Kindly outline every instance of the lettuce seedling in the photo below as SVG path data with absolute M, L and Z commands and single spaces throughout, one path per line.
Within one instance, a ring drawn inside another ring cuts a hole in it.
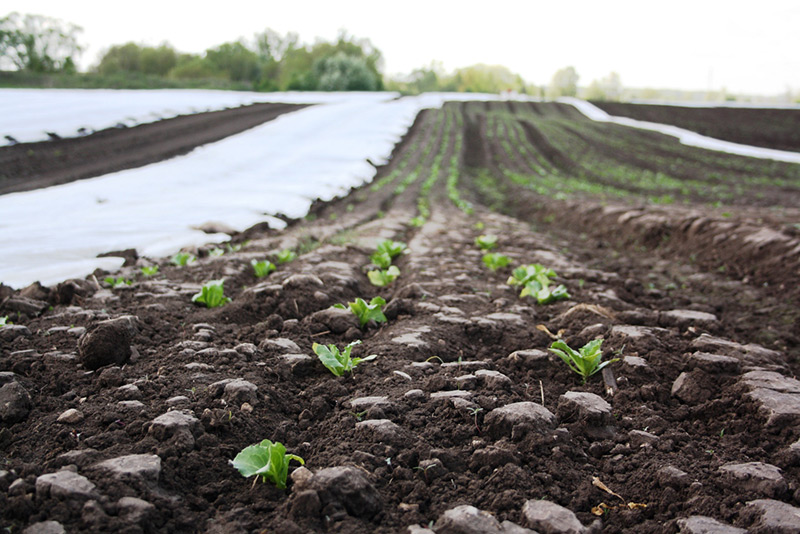
M 0 326 L 4 326 L 14 324 L 8 320 L 8 316 L 0 316 Z
M 122 277 L 117 278 L 111 277 L 107 277 L 103 280 L 114 288 L 126 287 L 131 285 L 133 282 Z
M 221 248 L 215 247 L 209 251 L 209 257 L 219 257 L 223 255 L 225 251 Z
M 279 489 L 285 489 L 288 472 L 289 462 L 294 459 L 304 466 L 304 459 L 294 454 L 286 454 L 285 445 L 265 439 L 259 444 L 249 446 L 238 453 L 231 463 L 245 478 L 255 475 L 261 477 L 263 482 L 270 481 Z
M 280 264 L 291 262 L 297 258 L 297 254 L 290 249 L 284 249 L 277 253 L 277 262 Z
M 258 279 L 266 276 L 272 272 L 276 270 L 276 266 L 268 260 L 260 260 L 252 259 L 250 262 L 254 270 L 255 275 Z
M 369 279 L 372 284 L 379 287 L 383 287 L 393 282 L 400 275 L 400 271 L 398 267 L 392 264 L 387 270 L 376 270 L 368 271 L 367 274 Z
M 418 216 L 411 219 L 410 218 L 409 224 L 413 227 L 418 228 L 424 225 L 426 221 L 424 218 Z
M 496 247 L 498 238 L 496 235 L 486 234 L 488 235 L 481 235 L 475 239 L 475 243 L 480 249 L 484 251 L 488 251 Z
M 564 285 L 560 285 L 552 289 L 550 287 L 551 279 L 556 277 L 556 273 L 553 269 L 547 268 L 539 264 L 520 266 L 512 271 L 512 275 L 507 282 L 510 285 L 522 285 L 523 288 L 520 293 L 520 297 L 531 296 L 537 299 L 538 304 L 547 304 L 558 300 L 571 298 Z
M 370 257 L 371 263 L 382 269 L 387 269 L 392 263 L 392 257 L 388 253 L 384 252 L 380 252 L 376 251 Z
M 378 245 L 376 249 L 377 253 L 384 253 L 389 255 L 392 259 L 401 254 L 407 247 L 406 243 L 401 242 L 397 241 L 388 240 L 384 240 Z
M 224 287 L 223 289 L 224 280 L 212 280 L 203 285 L 200 292 L 199 292 L 192 297 L 192 302 L 203 304 L 209 308 L 213 308 L 222 306 L 232 300 L 229 298 L 224 296 Z
M 146 277 L 150 277 L 156 275 L 159 271 L 159 267 L 158 265 L 154 265 L 152 266 L 145 266 L 141 267 L 141 271 L 144 276 Z
M 508 256 L 497 253 L 486 253 L 482 258 L 483 263 L 493 272 L 500 268 L 507 267 L 510 263 L 510 259 Z
M 352 373 L 355 367 L 363 361 L 370 361 L 376 359 L 378 355 L 374 354 L 363 358 L 351 358 L 350 354 L 353 346 L 360 344 L 360 340 L 349 343 L 341 352 L 334 344 L 324 345 L 316 343 L 312 344 L 312 349 L 324 366 L 332 372 L 336 376 L 342 376 L 346 371 Z
M 189 253 L 184 252 L 180 252 L 171 257 L 170 262 L 177 266 L 184 266 L 190 263 L 192 263 L 196 260 L 195 256 Z
M 381 309 L 387 302 L 381 297 L 377 296 L 372 298 L 369 304 L 361 298 L 356 298 L 354 302 L 348 302 L 349 308 L 352 312 L 359 319 L 360 327 L 363 328 L 370 320 L 374 320 L 379 323 L 388 321 Z M 333 306 L 340 309 L 348 309 L 343 304 L 337 304 Z
M 560 357 L 569 367 L 573 371 L 582 376 L 584 385 L 588 378 L 601 370 L 609 364 L 619 361 L 619 357 L 601 363 L 602 357 L 602 353 L 601 346 L 604 339 L 600 338 L 589 342 L 585 345 L 577 352 L 570 347 L 562 340 L 558 340 L 552 343 L 549 350 Z

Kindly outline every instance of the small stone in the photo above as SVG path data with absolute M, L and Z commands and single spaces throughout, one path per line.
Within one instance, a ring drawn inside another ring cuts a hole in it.
M 319 516 L 322 506 L 318 492 L 313 490 L 295 490 L 291 498 L 290 505 L 290 515 L 295 519 L 300 519 Z
M 310 317 L 311 321 L 322 325 L 329 331 L 337 335 L 343 334 L 351 328 L 356 328 L 360 325 L 357 317 L 348 309 L 344 309 L 331 307 L 314 313 Z
M 487 512 L 478 509 L 469 505 L 462 505 L 446 511 L 438 518 L 434 527 L 436 534 L 503 534 L 504 531 L 497 519 Z
M 750 525 L 748 531 L 755 534 L 800 534 L 800 508 L 795 507 L 780 501 L 768 499 L 762 499 L 748 502 L 743 513 L 758 517 L 757 521 Z
M 259 348 L 264 351 L 277 351 L 281 352 L 300 353 L 302 352 L 299 346 L 293 341 L 287 338 L 276 338 L 272 339 L 266 339 L 262 341 Z
M 558 415 L 562 420 L 572 422 L 576 421 L 593 426 L 603 426 L 613 423 L 610 404 L 601 397 L 595 394 L 586 392 L 576 392 L 570 391 L 560 396 L 557 411 Z
M 189 398 L 180 394 L 179 396 L 175 396 L 170 398 L 166 400 L 166 404 L 171 407 L 183 404 L 188 404 L 191 402 Z
M 380 494 L 370 482 L 366 473 L 360 469 L 348 466 L 339 466 L 324 469 L 316 473 L 311 482 L 312 488 L 318 493 L 323 508 L 331 504 L 341 506 L 351 515 L 355 517 L 372 518 L 382 510 L 383 506 Z
M 429 343 L 421 338 L 422 334 L 430 330 L 427 330 L 422 330 L 404 333 L 404 334 L 392 338 L 392 342 L 414 348 L 423 348 L 428 347 Z
M 95 370 L 106 365 L 121 365 L 127 362 L 131 356 L 131 341 L 136 332 L 136 318 L 132 316 L 124 316 L 119 318 L 100 322 L 94 329 L 80 337 L 78 341 L 78 354 L 81 362 L 86 369 Z
M 30 396 L 25 388 L 17 382 L 10 382 L 0 387 L 0 422 L 10 425 L 25 420 L 29 414 L 33 406 Z
M 3 341 L 10 342 L 14 341 L 17 337 L 30 337 L 31 333 L 27 326 L 21 325 L 14 325 L 7 325 L 0 327 L 0 337 Z
M 756 402 L 760 407 L 760 412 L 766 416 L 766 426 L 769 428 L 783 428 L 797 424 L 800 420 L 800 395 L 794 394 L 784 393 L 765 388 L 756 388 L 746 394 L 746 397 Z
M 633 430 L 629 432 L 629 438 L 631 447 L 635 448 L 639 448 L 646 445 L 652 445 L 656 443 L 659 439 L 659 437 L 655 435 L 645 431 L 637 430 Z
M 280 361 L 288 368 L 293 375 L 302 376 L 309 374 L 314 371 L 316 362 L 314 358 L 306 354 L 291 354 L 284 354 L 279 357 Z
M 751 344 L 743 345 L 724 338 L 716 337 L 706 334 L 702 334 L 692 342 L 691 346 L 699 351 L 708 352 L 725 355 L 738 358 L 744 362 L 754 365 L 783 365 L 784 358 L 782 354 L 776 351 L 771 350 L 756 344 Z
M 734 527 L 720 522 L 710 517 L 704 516 L 692 516 L 688 518 L 678 520 L 678 525 L 680 529 L 679 534 L 746 534 L 747 530 Z
M 725 464 L 719 468 L 720 472 L 727 476 L 728 482 L 742 491 L 756 492 L 768 497 L 778 497 L 787 491 L 787 484 L 778 467 L 760 462 L 750 462 L 739 464 Z
M 525 322 L 521 315 L 516 314 L 503 312 L 496 312 L 498 313 L 493 313 L 486 316 L 487 319 L 501 323 L 504 323 L 509 326 L 524 326 Z
M 735 374 L 739 372 L 741 368 L 741 361 L 732 357 L 712 354 L 698 351 L 691 355 L 689 359 L 689 365 L 695 368 L 698 368 L 708 373 L 715 374 Z
M 484 422 L 491 435 L 498 437 L 507 436 L 520 437 L 529 431 L 544 432 L 553 428 L 556 422 L 556 416 L 544 407 L 534 402 L 518 402 L 494 409 L 486 415 Z
M 674 382 L 671 390 L 671 394 L 687 404 L 699 404 L 705 402 L 710 398 L 711 394 L 707 387 L 700 383 L 691 373 L 682 372 Z
M 402 371 L 396 370 L 392 372 L 394 373 L 393 374 L 403 379 L 410 381 L 412 381 L 412 377 L 408 374 Z
M 705 328 L 712 328 L 719 322 L 717 317 L 713 314 L 709 313 L 692 310 L 670 310 L 661 312 L 659 318 L 659 323 L 663 326 L 677 326 L 682 328 L 696 325 Z
M 362 397 L 349 400 L 346 404 L 349 404 L 350 408 L 356 411 L 361 411 L 366 410 L 374 406 L 386 406 L 390 404 L 388 396 L 370 396 L 368 397 Z
M 525 367 L 534 368 L 539 368 L 549 363 L 550 357 L 547 352 L 537 349 L 531 349 L 529 350 L 519 350 L 511 353 L 507 358 L 510 362 L 518 363 Z
M 285 288 L 300 288 L 317 286 L 318 287 L 323 287 L 324 285 L 323 281 L 315 275 L 311 274 L 298 273 L 292 275 L 282 282 L 282 286 Z
M 22 534 L 65 534 L 66 532 L 62 524 L 56 521 L 44 521 L 35 523 L 29 526 L 22 531 Z
M 434 531 L 427 528 L 424 528 L 417 525 L 411 525 L 407 527 L 408 534 L 436 534 Z
M 11 483 L 8 488 L 8 492 L 9 496 L 22 496 L 26 494 L 29 490 L 29 486 L 24 479 L 18 478 Z
M 226 384 L 224 387 L 224 396 L 227 401 L 234 404 L 240 404 L 246 402 L 252 405 L 257 404 L 257 386 L 251 382 L 241 379 L 234 379 Z
M 136 410 L 145 408 L 145 405 L 141 401 L 135 400 L 130 400 L 126 401 L 120 401 L 116 404 L 120 407 L 125 409 Z
M 523 507 L 522 512 L 525 524 L 543 534 L 584 534 L 587 529 L 582 525 L 573 512 L 553 502 L 544 500 L 528 500 Z
M 474 372 L 475 377 L 488 388 L 500 388 L 512 386 L 512 382 L 510 378 L 502 373 L 492 370 L 480 369 Z
M 126 517 L 129 521 L 137 523 L 145 519 L 151 514 L 155 512 L 156 508 L 153 504 L 140 498 L 127 496 L 129 497 L 122 497 L 117 503 L 120 514 Z
M 95 485 L 85 477 L 71 471 L 57 471 L 59 472 L 42 475 L 37 478 L 35 486 L 37 498 L 43 499 L 49 497 L 64 499 L 75 499 L 86 500 L 92 498 L 95 494 Z
M 155 438 L 161 441 L 167 439 L 173 435 L 178 431 L 185 429 L 193 433 L 201 428 L 200 421 L 189 412 L 181 410 L 170 411 L 158 417 L 152 421 L 149 429 L 149 433 L 154 435 Z
M 302 466 L 293 471 L 290 477 L 294 484 L 294 488 L 297 490 L 301 490 L 310 487 L 311 481 L 314 475 L 310 470 Z
M 456 387 L 460 390 L 474 390 L 477 386 L 478 380 L 476 376 L 472 374 L 467 374 L 455 378 Z
M 751 371 L 741 376 L 741 382 L 752 389 L 762 388 L 784 393 L 800 394 L 800 380 L 784 376 L 779 373 L 771 371 Z
M 256 354 L 258 349 L 254 344 L 250 343 L 241 343 L 243 344 L 236 345 L 233 350 L 234 350 L 238 353 L 247 357 L 252 357 Z
M 94 466 L 96 469 L 108 472 L 112 476 L 123 481 L 130 480 L 142 480 L 153 483 L 157 483 L 161 470 L 161 459 L 158 455 L 140 454 L 134 454 L 110 459 L 99 463 Z
M 420 400 L 424 399 L 425 395 L 424 391 L 420 389 L 413 389 L 408 391 L 404 394 L 404 398 L 411 400 Z
M 356 431 L 365 432 L 373 436 L 375 439 L 389 443 L 399 443 L 403 437 L 401 427 L 395 423 L 387 419 L 374 419 L 372 420 L 367 420 L 356 423 Z
M 657 474 L 657 479 L 660 486 L 665 487 L 681 488 L 689 486 L 691 479 L 687 473 L 673 466 L 667 466 L 660 468 Z
M 63 424 L 75 424 L 79 423 L 84 420 L 84 415 L 78 410 L 73 408 L 65 411 L 58 417 L 57 422 Z
M 127 384 L 117 388 L 116 393 L 116 397 L 121 400 L 140 400 L 142 397 L 142 393 L 140 389 L 136 385 L 132 384 Z
M 647 361 L 643 358 L 635 356 L 625 356 L 623 359 L 623 364 L 630 367 L 634 369 L 645 369 L 650 367 Z
M 472 396 L 472 392 L 461 390 L 453 390 L 449 391 L 434 392 L 429 395 L 432 400 L 449 400 L 455 398 L 468 398 Z
M 485 448 L 475 450 L 470 459 L 470 468 L 477 470 L 484 466 L 490 467 L 494 469 L 504 466 L 510 463 L 514 464 L 518 464 L 519 460 L 514 452 L 497 446 L 490 446 Z

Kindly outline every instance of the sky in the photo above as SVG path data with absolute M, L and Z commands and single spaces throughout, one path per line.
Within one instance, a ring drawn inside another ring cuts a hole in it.
M 129 41 L 153 46 L 166 41 L 182 52 L 198 53 L 225 42 L 249 38 L 268 27 L 280 33 L 297 32 L 302 42 L 311 43 L 317 38 L 333 41 L 341 29 L 358 38 L 368 38 L 383 54 L 385 75 L 405 74 L 438 60 L 446 71 L 478 63 L 504 65 L 533 85 L 546 85 L 558 69 L 573 65 L 580 76 L 579 85 L 586 85 L 613 72 L 619 73 L 624 86 L 713 91 L 724 89 L 733 94 L 757 94 L 767 96 L 800 91 L 800 0 L 673 0 L 655 3 L 641 0 L 495 1 L 408 0 L 403 2 L 368 0 L 245 1 L 206 2 L 175 0 L 139 0 L 129 4 L 90 0 L 3 0 L 1 17 L 13 11 L 50 16 L 82 26 L 79 41 L 88 47 L 78 64 L 83 68 L 98 62 L 102 49 Z

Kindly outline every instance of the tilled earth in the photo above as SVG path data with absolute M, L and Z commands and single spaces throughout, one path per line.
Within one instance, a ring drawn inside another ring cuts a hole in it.
M 48 288 L 34 285 L 17 292 L 2 286 L 0 313 L 15 324 L 0 329 L 0 522 L 12 532 L 218 532 L 347 533 L 800 532 L 800 383 L 797 379 L 797 237 L 756 206 L 723 217 L 676 207 L 604 201 L 582 195 L 553 200 L 505 179 L 501 167 L 511 164 L 497 140 L 479 128 L 489 110 L 467 112 L 465 124 L 453 117 L 468 104 L 423 113 L 375 181 L 334 202 L 316 205 L 310 216 L 282 231 L 256 228 L 235 237 L 220 257 L 211 246 L 194 251 L 200 259 L 181 268 L 157 258 L 137 258 L 113 276 L 133 280 L 129 287 L 110 289 L 103 272 Z M 278 441 L 305 460 L 305 469 L 293 469 L 286 491 L 245 479 L 229 464 L 241 449 L 264 439 Z M 505 283 L 512 267 L 532 262 L 552 267 L 572 297 L 543 307 Z M 547 349 L 556 335 L 575 347 L 601 337 L 611 373 L 585 382 Z M 396 260 L 401 276 L 385 289 L 371 285 L 365 273 L 376 245 L 386 238 L 407 242 L 409 251 Z M 332 376 L 313 355 L 312 343 L 345 344 L 355 340 L 354 356 L 379 355 L 343 377 Z M 353 315 L 331 305 L 383 295 L 388 323 L 359 326 Z M 510 257 L 513 265 L 493 273 L 484 266 L 474 239 L 483 233 L 499 236 L 496 250 Z M 212 310 L 192 304 L 191 298 L 206 281 L 224 278 L 229 304 Z M 266 278 L 256 278 L 249 262 L 289 248 L 300 254 Z M 502 214 L 484 207 L 487 174 L 502 194 Z M 457 182 L 443 178 L 450 161 L 459 169 Z M 141 266 L 159 265 L 156 276 L 143 277 Z M 463 144 L 447 131 L 465 131 Z

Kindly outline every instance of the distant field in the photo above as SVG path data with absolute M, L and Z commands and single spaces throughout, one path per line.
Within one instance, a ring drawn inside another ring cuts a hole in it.
M 593 102 L 593 104 L 612 115 L 652 122 L 670 124 L 700 133 L 707 136 L 738 143 L 768 148 L 800 152 L 800 109 L 739 108 L 735 107 L 693 107 L 605 102 Z

